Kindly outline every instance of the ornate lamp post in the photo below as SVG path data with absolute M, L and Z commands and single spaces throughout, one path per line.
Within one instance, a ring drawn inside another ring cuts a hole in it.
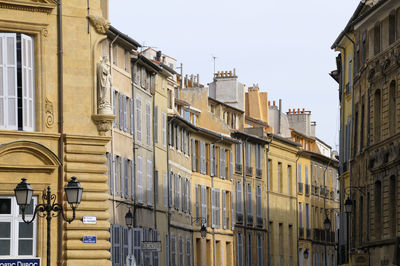
M 68 203 L 69 203 L 73 211 L 73 215 L 71 219 L 66 218 L 62 204 L 55 202 L 56 198 L 56 194 L 51 194 L 50 186 L 47 187 L 47 192 L 42 197 L 44 203 L 36 205 L 33 215 L 32 219 L 28 222 L 25 218 L 25 210 L 27 206 L 31 203 L 33 192 L 33 190 L 30 184 L 26 182 L 26 178 L 22 178 L 22 180 L 17 186 L 14 190 L 17 203 L 22 209 L 22 219 L 25 223 L 29 224 L 33 222 L 37 215 L 41 217 L 46 217 L 47 223 L 47 265 L 50 266 L 50 251 L 51 245 L 50 241 L 51 235 L 50 226 L 52 217 L 57 217 L 61 213 L 62 218 L 67 222 L 70 223 L 75 219 L 75 212 L 77 207 L 81 201 L 83 189 L 79 182 L 75 179 L 77 178 L 73 176 L 64 189 Z M 56 214 L 52 214 L 53 211 Z
M 207 233 L 206 222 L 207 224 L 206 218 L 204 218 L 198 217 L 200 218 L 196 218 L 192 220 L 192 224 L 196 222 L 202 221 L 201 222 L 200 234 L 203 239 L 206 237 Z
M 134 218 L 132 213 L 130 209 L 129 210 L 127 214 L 126 212 L 125 219 L 126 224 L 128 227 L 132 227 L 134 222 Z

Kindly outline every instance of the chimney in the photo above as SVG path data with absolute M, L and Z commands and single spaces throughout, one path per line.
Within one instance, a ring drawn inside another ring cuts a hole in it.
M 236 76 L 236 69 L 234 67 L 233 71 L 233 75 Z
M 162 52 L 161 51 L 157 51 L 156 54 L 156 61 L 160 61 L 159 62 L 161 61 Z
M 273 102 L 273 106 L 276 106 L 276 103 L 274 99 Z
M 268 100 L 268 106 L 272 105 L 271 104 L 270 100 L 269 102 Z
M 300 108 L 298 108 L 297 113 L 300 114 Z
M 291 109 L 289 107 L 288 114 L 291 114 Z
M 278 135 L 282 134 L 281 133 L 281 117 L 282 105 L 282 101 L 283 100 L 279 99 L 279 111 L 278 116 L 279 116 L 278 120 L 279 118 L 278 123 Z

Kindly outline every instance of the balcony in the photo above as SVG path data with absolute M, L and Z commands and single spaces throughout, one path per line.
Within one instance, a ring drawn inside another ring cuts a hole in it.
M 263 227 L 263 218 L 261 217 L 257 217 L 256 219 L 257 223 L 257 227 Z
M 305 193 L 308 197 L 310 194 L 310 185 L 306 184 L 305 185 Z
M 262 176 L 262 169 L 256 169 L 256 176 L 257 178 L 261 178 Z
M 243 224 L 243 214 L 240 214 L 236 213 L 236 222 L 239 224 Z
M 299 227 L 299 238 L 304 238 L 304 228 L 303 227 Z
M 253 215 L 247 215 L 247 224 L 249 225 L 253 225 Z
M 235 173 L 241 174 L 242 172 L 242 165 L 240 164 L 235 164 Z
M 251 167 L 246 167 L 246 175 L 248 176 L 252 176 L 253 168 Z
M 298 193 L 301 193 L 302 195 L 303 191 L 303 183 L 298 183 Z

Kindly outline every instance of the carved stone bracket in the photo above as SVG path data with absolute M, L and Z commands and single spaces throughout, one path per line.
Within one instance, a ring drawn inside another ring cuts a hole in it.
M 91 116 L 96 125 L 100 136 L 105 136 L 107 132 L 111 129 L 112 124 L 115 118 L 115 115 L 105 114 L 96 114 Z
M 95 29 L 97 33 L 102 34 L 106 34 L 106 33 L 110 26 L 110 21 L 101 16 L 91 15 L 89 15 L 87 16 L 92 25 Z
M 54 122 L 54 115 L 53 104 L 46 96 L 45 101 L 45 111 L 46 117 L 45 122 L 46 120 L 46 125 L 49 129 L 50 128 L 53 126 Z

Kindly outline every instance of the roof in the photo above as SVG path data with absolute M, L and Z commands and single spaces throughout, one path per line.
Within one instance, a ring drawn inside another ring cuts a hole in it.
M 235 137 L 243 139 L 243 138 L 248 139 L 253 142 L 256 142 L 265 144 L 269 143 L 269 141 L 263 138 L 259 137 L 255 135 L 250 134 L 243 131 L 239 131 L 237 130 L 231 133 L 231 135 Z
M 307 154 L 313 157 L 315 157 L 317 158 L 325 161 L 330 163 L 334 162 L 333 163 L 337 164 L 340 162 L 334 158 L 328 157 L 322 154 L 313 152 L 306 150 L 301 150 L 300 152 L 303 154 Z
M 158 72 L 162 70 L 162 68 L 151 60 L 144 56 L 139 53 L 136 59 L 132 57 L 132 59 L 136 60 L 137 62 L 154 71 L 154 72 Z
M 133 46 L 131 49 L 137 50 L 138 47 L 142 47 L 141 46 L 137 41 L 125 34 L 120 31 L 116 28 L 111 25 L 107 31 L 107 36 L 112 39 L 113 39 L 116 37 L 117 37 L 121 40 L 123 40 L 122 45 L 129 46 Z
M 208 97 L 208 99 L 214 101 L 219 104 L 223 105 L 236 111 L 242 113 L 243 113 L 245 112 L 241 110 L 232 106 L 217 100 L 211 97 Z
M 315 138 L 315 139 L 325 145 L 331 149 L 333 148 L 325 142 L 320 139 L 316 137 Z
M 269 123 L 264 122 L 264 121 L 253 118 L 246 115 L 245 118 L 247 120 L 251 121 L 251 122 L 259 124 L 266 127 L 270 126 L 267 124 Z
M 199 132 L 201 132 L 213 137 L 222 141 L 226 141 L 234 143 L 238 143 L 238 141 L 232 138 L 222 134 L 206 129 L 205 128 L 197 127 Z
M 310 136 L 308 136 L 296 130 L 292 129 L 291 130 L 291 131 L 305 138 L 315 141 L 315 138 Z
M 176 120 L 181 124 L 185 125 L 188 129 L 189 128 L 193 130 L 191 131 L 198 131 L 198 128 L 190 122 L 181 117 L 181 116 L 175 114 L 171 116 L 169 114 L 168 118 L 170 121 L 171 123 L 174 120 Z
M 355 19 L 352 24 L 354 25 L 356 24 L 372 13 L 379 8 L 389 0 L 380 0 L 378 3 L 373 6 L 368 10 L 364 13 Z
M 288 139 L 275 134 L 270 133 L 266 133 L 274 139 L 277 139 L 283 142 L 296 146 L 300 147 L 302 145 L 298 143 L 290 140 Z

